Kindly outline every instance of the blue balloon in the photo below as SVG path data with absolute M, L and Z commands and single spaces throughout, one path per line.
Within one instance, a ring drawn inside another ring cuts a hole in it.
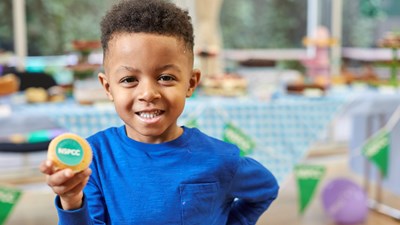
M 348 179 L 344 178 L 337 178 L 327 183 L 327 184 L 322 191 L 322 201 L 325 211 L 336 223 L 341 224 L 355 224 L 364 222 L 366 220 L 368 212 L 368 200 L 367 195 L 363 189 L 359 185 Z

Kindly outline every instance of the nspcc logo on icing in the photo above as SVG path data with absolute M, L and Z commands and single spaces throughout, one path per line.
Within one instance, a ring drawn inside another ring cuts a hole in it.
M 83 157 L 83 149 L 81 145 L 76 141 L 72 139 L 66 139 L 59 142 L 56 148 L 56 154 L 59 160 L 63 163 L 67 165 L 73 166 L 77 165 L 82 161 Z

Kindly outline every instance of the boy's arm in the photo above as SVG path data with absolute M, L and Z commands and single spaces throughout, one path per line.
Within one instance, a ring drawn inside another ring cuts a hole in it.
M 59 218 L 59 225 L 70 225 L 74 224 L 85 225 L 104 225 L 109 223 L 107 220 L 106 209 L 101 192 L 96 183 L 98 179 L 97 173 L 92 163 L 91 167 L 92 171 L 93 171 L 87 184 L 84 190 L 84 194 L 82 200 L 82 207 L 78 209 L 74 210 L 63 210 L 60 203 L 60 199 L 57 195 L 56 200 L 56 206 Z
M 86 201 L 83 195 L 82 191 L 88 182 L 90 176 L 92 172 L 92 170 L 88 168 L 80 172 L 75 173 L 70 169 L 57 170 L 51 160 L 45 160 L 40 164 L 39 168 L 42 173 L 46 175 L 46 181 L 48 185 L 53 191 L 57 195 L 56 200 L 56 208 L 58 212 L 59 216 L 60 224 L 93 224 L 89 222 L 84 222 L 90 220 L 87 212 Z M 85 220 L 81 219 L 83 218 L 88 218 Z
M 237 224 L 244 225 L 256 224 L 259 217 L 265 212 L 272 202 L 277 196 L 279 187 L 275 178 L 272 173 L 259 163 L 251 158 L 244 157 L 239 159 L 239 164 L 231 185 L 230 193 L 236 200 L 232 203 L 227 225 L 233 225 Z

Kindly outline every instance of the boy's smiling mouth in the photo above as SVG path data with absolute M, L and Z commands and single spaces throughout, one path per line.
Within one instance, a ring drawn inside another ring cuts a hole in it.
M 135 113 L 141 118 L 144 119 L 153 119 L 163 114 L 165 112 L 161 110 L 152 110 L 150 111 L 140 111 Z

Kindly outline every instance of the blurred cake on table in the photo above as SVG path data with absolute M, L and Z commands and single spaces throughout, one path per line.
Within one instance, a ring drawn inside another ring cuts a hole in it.
M 391 70 L 389 82 L 392 86 L 397 87 L 399 86 L 398 79 L 398 68 L 400 65 L 398 52 L 400 48 L 400 32 L 389 32 L 385 34 L 385 35 L 378 43 L 381 47 L 388 48 L 392 49 L 392 57 L 391 61 L 387 63 Z
M 400 48 L 400 32 L 387 32 L 383 38 L 378 41 L 378 45 L 381 47 L 388 48 Z
M 14 74 L 5 74 L 7 75 L 0 76 L 0 96 L 4 95 L 8 95 L 16 92 L 19 90 L 20 82 L 19 78 Z
M 79 53 L 79 59 L 77 64 L 66 67 L 73 72 L 74 80 L 72 94 L 75 100 L 80 104 L 86 105 L 95 103 L 101 101 L 107 101 L 108 99 L 101 86 L 97 78 L 97 74 L 101 69 L 101 64 L 96 62 L 90 61 L 89 58 L 90 54 L 94 51 L 100 49 L 102 43 L 98 40 L 76 40 L 72 42 L 72 44 L 74 50 Z
M 27 103 L 34 103 L 55 102 L 60 102 L 65 100 L 65 91 L 62 87 L 58 86 L 54 86 L 47 89 L 46 89 L 42 87 L 30 87 L 25 90 L 25 98 Z
M 203 91 L 206 95 L 216 95 L 233 97 L 238 96 L 243 96 L 247 94 L 248 82 L 245 78 L 237 74 L 224 74 L 220 76 L 207 77 L 201 81 L 201 87 Z

